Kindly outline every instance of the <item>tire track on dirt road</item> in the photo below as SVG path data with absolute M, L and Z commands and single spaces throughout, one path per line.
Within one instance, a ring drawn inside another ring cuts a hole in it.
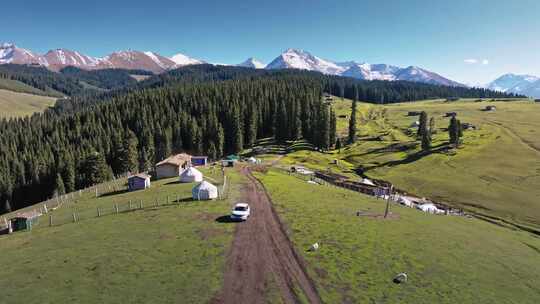
M 300 303 L 302 299 L 306 299 L 311 303 L 322 303 L 321 299 L 312 280 L 308 276 L 303 259 L 296 252 L 292 243 L 289 239 L 283 225 L 273 207 L 270 198 L 261 183 L 253 176 L 248 168 L 244 167 L 240 170 L 247 179 L 243 198 L 249 203 L 252 210 L 250 218 L 245 222 L 237 224 L 233 242 L 227 258 L 223 287 L 219 295 L 213 299 L 211 303 L 268 303 L 273 299 L 267 299 L 271 288 L 278 288 L 283 303 Z

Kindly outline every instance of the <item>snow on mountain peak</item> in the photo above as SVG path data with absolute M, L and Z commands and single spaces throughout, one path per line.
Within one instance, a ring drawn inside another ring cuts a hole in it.
M 275 69 L 290 68 L 314 71 L 323 72 L 321 73 L 338 75 L 346 69 L 330 61 L 325 60 L 315 56 L 308 52 L 303 50 L 289 48 L 265 67 L 268 69 Z
M 204 61 L 192 58 L 180 53 L 177 54 L 169 58 L 172 61 L 178 66 L 192 65 L 196 64 L 200 64 L 204 63 Z
M 509 93 L 513 93 L 520 94 L 533 97 L 538 98 L 540 97 L 540 77 L 529 75 L 520 75 L 509 73 L 501 76 L 485 86 L 489 89 Z
M 266 65 L 253 57 L 250 57 L 245 61 L 237 65 L 237 66 L 244 67 L 259 69 L 261 69 L 265 67 Z

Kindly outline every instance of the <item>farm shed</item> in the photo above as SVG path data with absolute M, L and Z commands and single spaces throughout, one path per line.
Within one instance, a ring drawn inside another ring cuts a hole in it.
M 200 171 L 193 167 L 189 167 L 182 172 L 180 176 L 180 182 L 185 183 L 197 182 L 201 182 L 203 179 L 203 175 Z
M 208 162 L 208 156 L 191 156 L 191 165 L 196 166 L 206 166 Z
M 30 230 L 34 224 L 36 224 L 39 216 L 40 214 L 36 212 L 24 212 L 26 213 L 22 213 L 18 214 L 14 217 L 9 220 L 13 231 Z
M 150 180 L 151 176 L 147 174 L 142 173 L 140 174 L 133 175 L 129 177 L 128 178 L 128 189 L 129 191 L 142 190 L 150 187 Z
M 210 183 L 206 181 L 202 181 L 201 183 L 196 186 L 192 189 L 192 196 L 194 200 L 207 200 L 216 199 L 218 196 L 218 191 L 217 187 Z
M 223 159 L 222 162 L 222 166 L 227 167 L 233 167 L 239 159 L 240 158 L 236 155 L 230 155 Z
M 158 179 L 161 178 L 175 177 L 179 176 L 182 170 L 187 167 L 191 164 L 191 156 L 187 154 L 183 153 L 181 154 L 174 155 L 156 164 L 156 176 Z

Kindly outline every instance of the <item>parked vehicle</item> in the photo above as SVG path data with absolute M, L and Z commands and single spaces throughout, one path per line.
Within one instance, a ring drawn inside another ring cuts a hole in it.
M 246 203 L 237 203 L 233 208 L 230 216 L 231 220 L 242 221 L 243 221 L 247 220 L 250 215 L 250 208 L 248 204 Z

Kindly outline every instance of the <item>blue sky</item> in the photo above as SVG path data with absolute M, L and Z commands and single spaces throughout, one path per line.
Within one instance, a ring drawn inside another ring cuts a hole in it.
M 19 46 L 43 53 L 52 48 L 69 48 L 94 56 L 103 56 L 113 51 L 127 49 L 150 50 L 169 56 L 179 52 L 211 62 L 238 63 L 253 55 L 266 64 L 287 48 L 301 48 L 320 57 L 337 61 L 352 60 L 373 63 L 388 63 L 402 66 L 415 65 L 426 68 L 458 81 L 469 83 L 485 83 L 507 72 L 540 75 L 540 0 L 496 0 L 440 1 L 436 0 L 322 1 L 281 1 L 204 1 L 165 1 L 159 0 L 139 2 L 120 0 L 69 1 L 65 0 L 20 0 L 2 2 L 0 16 L 0 41 L 13 42 Z

